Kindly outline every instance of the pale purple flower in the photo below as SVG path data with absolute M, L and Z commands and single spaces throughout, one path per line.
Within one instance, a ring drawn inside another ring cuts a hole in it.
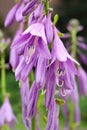
M 27 109 L 28 99 L 29 95 L 28 97 L 29 93 L 29 82 L 28 78 L 24 81 L 22 81 L 22 85 L 20 89 L 21 89 L 21 93 L 22 107 L 22 115 L 24 123 L 27 129 L 28 130 L 31 128 L 31 120 L 28 116 L 27 118 Z
M 78 77 L 78 81 L 80 89 L 81 96 L 82 95 L 84 96 L 87 95 L 87 74 L 83 68 L 81 67 L 78 68 L 79 73 Z
M 16 3 L 8 13 L 6 17 L 5 21 L 4 25 L 5 23 L 5 27 L 10 26 L 12 23 L 13 25 L 13 23 L 15 20 L 19 22 L 23 20 L 24 20 L 24 16 L 22 16 L 22 9 L 24 8 L 24 4 L 22 0 L 19 0 L 18 3 Z
M 62 42 L 58 36 L 57 31 L 57 30 L 54 26 L 54 41 L 52 49 L 52 61 L 50 62 L 54 62 L 56 59 L 62 62 L 67 61 L 67 58 L 74 62 L 78 64 L 78 62 L 76 61 L 69 55 Z
M 28 102 L 27 107 L 27 117 L 32 118 L 34 115 L 36 111 L 36 107 L 38 98 L 39 91 L 39 87 L 36 83 L 35 81 L 34 81 L 29 92 Z
M 74 120 L 76 124 L 80 124 L 80 114 L 79 101 L 79 96 L 77 86 L 75 80 L 74 83 L 74 89 L 71 94 L 70 96 L 74 106 Z
M 37 60 L 37 58 L 39 55 L 39 54 L 43 55 L 43 58 L 46 59 L 50 59 L 51 57 L 50 52 L 48 48 L 46 39 L 45 35 L 44 28 L 43 24 L 39 23 L 37 23 L 32 25 L 20 35 L 17 40 L 16 39 L 13 45 L 12 43 L 12 48 L 15 48 L 17 53 L 18 54 L 22 55 L 20 62 L 15 72 L 16 77 L 17 81 L 18 79 L 22 79 L 25 80 L 25 79 L 28 75 L 34 65 L 34 64 Z M 24 76 L 24 79 L 23 76 L 22 74 L 26 73 Z M 27 69 L 27 74 L 26 72 Z
M 40 3 L 36 9 L 31 13 L 29 17 L 28 23 L 29 27 L 31 24 L 37 23 L 40 18 L 42 15 L 44 5 L 41 3 Z
M 55 63 L 54 63 L 52 64 L 51 65 L 48 70 L 46 77 L 46 89 L 45 102 L 47 108 L 51 107 L 50 106 L 50 103 L 51 105 L 54 99 L 55 92 L 56 86 L 56 81 L 55 68 Z
M 46 19 L 45 24 L 45 28 L 47 40 L 48 43 L 51 43 L 53 39 L 53 28 L 51 20 L 51 13 L 49 13 Z
M 14 126 L 14 122 L 17 122 L 17 120 L 13 112 L 11 105 L 7 96 L 6 95 L 3 105 L 1 106 L 0 113 L 0 126 L 2 127 L 5 123 L 9 124 L 9 125 L 12 129 Z
M 50 105 L 48 112 L 48 120 L 46 128 L 46 130 L 59 130 L 59 118 L 58 120 L 59 116 L 59 105 L 55 103 L 57 102 L 53 101 Z
M 24 8 L 22 12 L 23 16 L 24 16 L 31 12 L 33 8 L 34 8 L 36 3 L 37 3 L 37 0 L 33 0 L 29 2 L 28 2 Z
M 47 59 L 44 58 L 42 54 L 40 54 L 38 58 L 36 69 L 35 79 L 38 85 L 39 84 L 42 88 L 44 86 L 45 82 L 46 73 L 47 69 L 47 61 L 48 63 Z

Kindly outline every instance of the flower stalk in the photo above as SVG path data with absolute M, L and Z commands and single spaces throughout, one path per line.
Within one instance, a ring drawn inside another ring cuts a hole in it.
M 1 82 L 2 96 L 2 100 L 4 100 L 4 98 L 6 91 L 6 74 L 5 70 L 6 72 L 5 61 L 5 55 L 4 50 L 1 54 Z

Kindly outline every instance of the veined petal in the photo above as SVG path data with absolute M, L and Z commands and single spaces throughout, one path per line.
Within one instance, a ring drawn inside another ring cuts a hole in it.
M 43 39 L 39 39 L 38 44 L 38 49 L 40 53 L 41 54 L 42 54 L 44 58 L 49 59 L 51 59 L 51 56 L 50 51 L 48 47 L 42 40 Z
M 22 3 L 19 8 L 18 8 L 16 12 L 16 17 L 15 15 L 17 22 L 23 21 L 22 20 L 26 17 L 22 16 L 22 10 L 24 6 L 24 3 Z
M 44 40 L 45 44 L 47 44 L 45 33 L 44 29 L 44 25 L 40 23 L 37 23 L 33 24 L 26 29 L 26 30 L 21 34 L 26 35 L 29 33 L 32 35 L 40 37 Z

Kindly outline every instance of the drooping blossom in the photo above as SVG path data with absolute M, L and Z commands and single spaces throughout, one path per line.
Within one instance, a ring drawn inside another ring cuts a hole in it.
M 6 124 L 7 124 L 12 128 L 14 128 L 14 122 L 17 122 L 17 120 L 13 112 L 11 105 L 9 101 L 9 99 L 6 95 L 3 105 L 1 106 L 0 113 L 0 125 L 1 127 Z
M 79 71 L 78 80 L 80 91 L 81 95 L 86 96 L 87 94 L 87 84 L 86 86 L 87 78 L 87 74 L 83 68 L 81 67 L 79 67 L 78 70 Z
M 51 55 L 50 56 L 50 52 L 48 48 L 46 39 L 45 35 L 44 28 L 43 24 L 39 23 L 37 23 L 32 25 L 29 28 L 23 32 L 14 43 L 13 45 L 12 43 L 12 48 L 16 48 L 16 52 L 21 55 L 22 55 L 22 57 L 18 66 L 15 72 L 16 77 L 17 81 L 19 78 L 24 80 L 29 74 L 29 72 L 32 71 L 28 68 L 31 68 L 31 70 L 34 65 L 34 61 L 36 61 L 38 56 L 39 56 L 40 52 L 42 54 L 45 59 L 50 59 Z M 28 73 L 24 76 L 25 78 L 23 78 L 21 72 L 24 71 L 22 72 L 26 71 L 24 69 L 27 67 L 28 70 L 27 71 Z
M 58 104 L 57 105 L 55 101 L 54 101 L 52 102 L 51 102 L 48 112 L 48 116 L 47 123 L 46 130 L 59 130 L 59 118 L 58 120 L 59 116 L 59 108 L 60 108 Z
M 31 120 L 28 116 L 27 118 L 27 106 L 28 102 L 29 88 L 29 81 L 27 77 L 26 81 L 25 81 L 21 83 L 22 85 L 20 89 L 21 89 L 21 93 L 22 107 L 22 115 L 24 123 L 27 129 L 30 129 L 31 127 Z

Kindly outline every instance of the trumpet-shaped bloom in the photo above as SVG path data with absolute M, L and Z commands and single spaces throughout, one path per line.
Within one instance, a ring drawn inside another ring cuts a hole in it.
M 24 81 L 22 81 L 21 92 L 22 108 L 22 115 L 24 123 L 27 129 L 28 130 L 31 128 L 31 119 L 28 117 L 27 119 L 27 106 L 28 102 L 29 88 L 29 82 L 28 78 Z
M 56 104 L 55 101 L 53 101 L 50 106 L 49 108 L 48 115 L 48 120 L 46 128 L 46 130 L 59 130 L 59 120 L 58 122 L 59 114 L 59 105 Z
M 67 58 L 74 62 L 78 64 L 78 62 L 76 61 L 69 55 L 62 42 L 58 36 L 57 31 L 57 30 L 54 26 L 54 41 L 52 49 L 52 61 L 50 62 L 54 62 L 56 59 L 62 62 L 67 61 Z
M 3 126 L 5 123 L 9 124 L 9 125 L 12 129 L 14 126 L 14 122 L 16 121 L 17 122 L 16 118 L 13 112 L 11 105 L 7 96 L 6 96 L 3 104 L 0 110 L 0 126 Z
M 78 81 L 80 89 L 81 96 L 82 95 L 84 96 L 87 95 L 87 84 L 86 86 L 87 78 L 87 74 L 82 67 L 79 67 L 78 70 L 79 70 Z

